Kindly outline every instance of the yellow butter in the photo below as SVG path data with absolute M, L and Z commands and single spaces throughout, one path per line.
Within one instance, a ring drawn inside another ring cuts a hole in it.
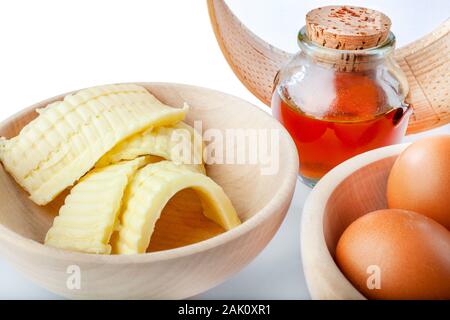
M 131 161 L 126 161 L 113 165 L 91 171 L 74 186 L 65 201 L 46 236 L 45 244 L 54 247 L 75 251 L 88 253 L 105 254 L 111 253 L 110 239 L 117 221 L 122 202 L 122 198 L 126 187 L 137 169 L 148 163 L 149 159 L 141 157 Z
M 200 172 L 206 173 L 202 160 L 203 144 L 201 135 L 190 126 L 182 122 L 180 122 L 174 125 L 152 128 L 136 134 L 118 144 L 97 162 L 96 167 L 102 167 L 123 160 L 130 160 L 142 155 L 152 155 L 161 157 L 179 164 L 188 164 L 197 166 Z
M 73 184 L 94 166 L 101 157 L 118 143 L 136 133 L 153 126 L 171 125 L 184 119 L 187 108 L 180 109 L 172 108 L 163 104 L 141 86 L 131 84 L 129 85 L 112 85 L 89 88 L 67 96 L 61 101 L 55 102 L 38 111 L 39 116 L 24 127 L 18 136 L 8 140 L 0 139 L 0 158 L 5 168 L 25 190 L 29 193 L 32 200 L 39 205 L 44 205 L 51 201 L 62 191 Z
M 162 161 L 157 163 L 147 165 L 138 171 L 125 192 L 120 220 L 119 233 L 112 241 L 113 253 L 122 254 L 131 254 L 144 253 L 148 247 L 156 222 L 159 218 L 163 209 L 169 200 L 179 191 L 187 188 L 191 188 L 197 191 L 202 202 L 205 216 L 218 224 L 228 231 L 241 223 L 237 214 L 230 200 L 221 187 L 210 178 L 203 174 L 197 172 L 192 166 L 178 165 L 169 161 Z

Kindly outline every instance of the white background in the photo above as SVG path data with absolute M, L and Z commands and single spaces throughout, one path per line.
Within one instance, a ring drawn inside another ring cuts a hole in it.
M 4 119 L 23 108 L 51 96 L 88 86 L 117 82 L 161 81 L 185 83 L 208 87 L 239 96 L 269 111 L 243 87 L 228 67 L 216 43 L 210 24 L 205 0 L 122 0 L 84 0 L 70 1 L 46 0 L 32 1 L 17 0 L 0 2 L 0 120 Z M 381 10 L 391 17 L 399 45 L 407 43 L 429 32 L 450 15 L 450 0 L 374 0 L 370 1 L 244 0 L 228 0 L 229 5 L 248 27 L 264 39 L 290 52 L 296 52 L 296 33 L 303 24 L 306 12 L 315 7 L 330 4 L 348 4 L 365 6 Z M 256 299 L 273 298 L 309 298 L 302 271 L 300 254 L 299 233 L 301 210 L 309 189 L 298 183 L 295 196 L 286 220 L 272 242 L 250 265 L 225 283 L 197 297 L 200 298 L 252 298 Z M 0 258 L 0 298 L 59 298 L 53 294 L 34 285 Z M 426 134 L 450 133 L 447 126 Z

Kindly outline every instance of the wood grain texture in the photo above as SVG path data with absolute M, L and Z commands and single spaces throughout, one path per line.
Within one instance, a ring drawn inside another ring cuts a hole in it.
M 165 207 L 161 215 L 155 226 L 147 252 L 153 252 L 172 249 L 196 243 L 209 239 L 226 231 L 221 227 L 204 216 L 201 203 L 196 192 L 190 189 L 185 189 L 176 194 Z
M 412 105 L 413 109 L 413 113 L 409 121 L 408 134 L 421 132 L 446 124 L 450 123 L 450 40 L 450 18 L 444 22 L 444 23 L 431 33 L 420 39 L 395 51 L 395 58 L 397 62 L 406 75 L 409 83 L 410 90 L 406 101 Z
M 222 132 L 228 128 L 276 129 L 280 134 L 280 170 L 273 175 L 261 175 L 261 164 L 237 165 L 213 164 L 207 167 L 208 175 L 222 186 L 234 205 L 244 224 L 227 232 L 203 217 L 197 195 L 190 190 L 184 190 L 171 199 L 158 223 L 149 248 L 149 253 L 139 255 L 115 256 L 94 255 L 70 252 L 42 245 L 44 238 L 65 196 L 61 196 L 45 207 L 35 205 L 9 175 L 0 166 L 0 253 L 33 281 L 54 292 L 70 298 L 109 299 L 126 298 L 181 299 L 200 293 L 220 283 L 244 267 L 264 248 L 279 228 L 291 201 L 297 177 L 298 161 L 294 144 L 285 130 L 269 115 L 241 99 L 219 92 L 191 86 L 159 83 L 141 83 L 160 100 L 169 105 L 181 107 L 185 101 L 191 106 L 186 122 L 192 125 L 194 120 L 202 120 L 203 129 L 214 128 Z M 62 95 L 34 105 L 0 123 L 0 135 L 11 137 L 16 135 L 24 125 L 36 116 L 35 109 L 44 106 L 50 102 L 62 99 Z M 81 268 L 81 290 L 71 290 L 65 285 L 68 278 L 67 268 L 72 264 Z
M 270 107 L 275 76 L 281 68 L 292 56 L 292 55 L 271 45 L 255 35 L 243 24 L 239 20 L 231 11 L 223 0 L 207 0 L 209 12 L 213 29 L 222 52 L 233 71 L 242 83 L 246 86 L 248 90 L 264 103 Z
M 334 255 L 338 240 L 345 229 L 354 221 L 361 216 L 375 210 L 387 208 L 386 199 L 386 185 L 390 170 L 397 156 L 406 148 L 408 144 L 401 144 L 378 149 L 367 152 L 349 160 L 336 167 L 320 180 L 306 201 L 303 211 L 301 233 L 302 260 L 308 288 L 313 299 L 366 299 L 363 295 L 356 290 L 339 269 L 334 260 Z
M 406 101 L 412 105 L 414 112 L 409 121 L 408 134 L 421 132 L 450 123 L 450 97 L 448 93 L 450 86 L 449 82 L 450 74 L 450 20 L 448 20 L 431 33 L 410 44 L 396 50 L 395 59 L 405 73 L 409 82 L 410 92 Z M 270 106 L 274 80 L 280 68 L 292 58 L 292 54 L 279 49 L 262 40 L 243 25 L 227 6 L 223 0 L 207 0 L 212 25 L 221 50 L 232 69 L 242 83 L 257 97 L 266 105 Z

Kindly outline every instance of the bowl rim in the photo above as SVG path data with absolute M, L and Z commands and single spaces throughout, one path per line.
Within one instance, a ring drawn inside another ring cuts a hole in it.
M 25 251 L 56 259 L 62 259 L 77 262 L 82 262 L 112 264 L 137 264 L 168 260 L 200 253 L 235 240 L 261 224 L 283 206 L 289 207 L 296 185 L 298 170 L 298 156 L 294 142 L 283 126 L 268 113 L 250 102 L 231 94 L 216 90 L 199 86 L 170 82 L 125 82 L 113 84 L 135 84 L 145 86 L 172 86 L 195 90 L 204 91 L 227 96 L 243 102 L 267 119 L 274 122 L 275 126 L 280 130 L 280 141 L 287 141 L 289 152 L 279 159 L 284 159 L 285 163 L 283 167 L 287 168 L 286 173 L 280 186 L 268 202 L 266 206 L 254 213 L 254 215 L 235 228 L 208 239 L 189 245 L 172 249 L 142 254 L 122 255 L 97 255 L 70 251 L 51 247 L 34 240 L 25 237 L 17 233 L 0 223 L 0 241 L 15 247 L 19 247 Z M 19 111 L 11 116 L 0 122 L 1 126 L 40 106 L 45 105 L 52 101 L 58 100 L 66 95 L 84 89 L 82 88 L 45 99 Z
M 402 143 L 375 149 L 358 155 L 344 162 L 337 166 L 325 175 L 316 185 L 306 200 L 302 213 L 301 226 L 301 237 L 300 235 L 302 263 L 308 289 L 313 299 L 366 299 L 350 282 L 341 271 L 335 262 L 329 251 L 325 241 L 323 222 L 324 214 L 328 200 L 336 188 L 349 176 L 356 171 L 370 164 L 383 159 L 399 155 L 399 154 L 412 143 Z M 309 270 L 313 266 L 320 266 L 320 269 Z

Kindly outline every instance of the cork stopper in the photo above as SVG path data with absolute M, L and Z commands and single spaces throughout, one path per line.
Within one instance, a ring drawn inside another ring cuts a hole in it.
M 391 24 L 391 20 L 384 14 L 378 11 L 361 7 L 347 6 L 327 6 L 311 10 L 306 17 L 306 28 L 308 37 L 315 43 L 325 47 L 343 50 L 361 50 L 375 47 L 384 42 L 389 34 Z

